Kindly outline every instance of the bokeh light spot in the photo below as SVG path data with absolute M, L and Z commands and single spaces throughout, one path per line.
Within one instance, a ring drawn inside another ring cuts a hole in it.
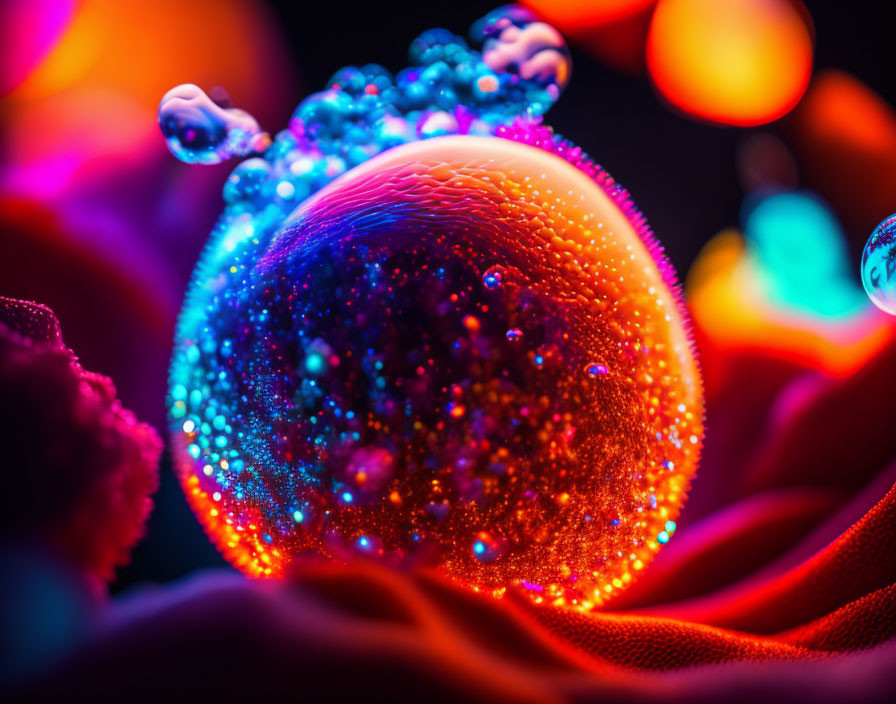
M 816 197 L 806 192 L 783 192 L 762 199 L 747 209 L 745 232 L 750 250 L 757 259 L 764 289 L 771 300 L 790 308 L 824 317 L 847 317 L 862 309 L 866 301 L 851 275 L 845 241 L 839 225 L 831 211 Z
M 660 94 L 672 105 L 688 114 L 708 121 L 739 126 L 759 125 L 777 119 L 792 109 L 806 90 L 812 69 L 813 41 L 803 15 L 790 0 L 661 0 L 655 9 L 647 41 L 647 63 L 651 78 Z

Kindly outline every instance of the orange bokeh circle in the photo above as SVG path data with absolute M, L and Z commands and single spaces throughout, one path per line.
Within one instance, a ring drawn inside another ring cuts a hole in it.
M 782 117 L 798 103 L 809 82 L 813 60 L 813 42 L 806 11 L 794 0 L 661 0 L 655 9 L 647 41 L 647 65 L 653 83 L 663 98 L 686 114 L 711 122 L 739 126 L 760 125 Z

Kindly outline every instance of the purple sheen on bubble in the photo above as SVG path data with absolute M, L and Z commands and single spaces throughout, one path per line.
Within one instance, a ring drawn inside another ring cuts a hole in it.
M 218 104 L 197 86 L 192 84 L 181 84 L 164 95 L 159 105 L 158 122 L 170 151 L 179 159 L 187 163 L 217 164 L 236 156 L 247 156 L 255 150 L 262 132 L 256 120 L 247 112 L 234 108 L 226 108 Z

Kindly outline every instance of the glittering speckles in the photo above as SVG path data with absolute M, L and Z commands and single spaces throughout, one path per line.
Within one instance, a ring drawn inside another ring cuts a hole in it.
M 493 592 L 519 585 L 533 599 L 590 609 L 626 586 L 651 559 L 685 497 L 700 451 L 702 400 L 699 379 L 678 304 L 635 219 L 584 173 L 552 153 L 493 137 L 446 137 L 399 147 L 371 160 L 299 206 L 285 223 L 228 209 L 199 267 L 178 328 L 168 401 L 179 475 L 195 510 L 229 559 L 250 575 L 278 575 L 295 556 L 311 553 L 338 560 L 372 556 L 394 564 L 427 564 L 469 586 Z

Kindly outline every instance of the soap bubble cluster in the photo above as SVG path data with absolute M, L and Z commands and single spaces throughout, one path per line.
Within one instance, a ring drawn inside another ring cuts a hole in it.
M 227 158 L 259 152 L 259 157 L 237 167 L 224 189 L 225 201 L 255 212 L 272 204 L 286 212 L 338 176 L 388 148 L 427 138 L 455 134 L 490 135 L 519 116 L 536 120 L 552 106 L 569 79 L 572 64 L 562 35 L 524 8 L 510 5 L 497 9 L 475 24 L 470 32 L 473 48 L 464 38 L 444 29 L 426 30 L 412 42 L 409 50 L 410 66 L 394 74 L 380 65 L 348 66 L 334 73 L 325 90 L 306 97 L 295 110 L 287 129 L 278 133 L 270 146 L 256 139 L 261 133 L 256 122 L 244 112 L 218 106 L 196 86 L 186 85 L 171 90 L 161 102 L 159 120 L 170 149 L 178 158 L 190 163 L 216 163 Z

